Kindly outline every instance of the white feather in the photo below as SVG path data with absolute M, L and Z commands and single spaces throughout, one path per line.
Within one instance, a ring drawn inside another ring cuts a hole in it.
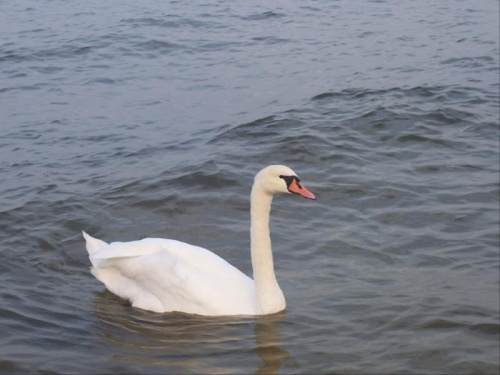
M 275 278 L 269 234 L 269 213 L 273 194 L 277 192 L 287 192 L 287 187 L 281 175 L 295 175 L 289 168 L 282 166 L 272 166 L 264 169 L 256 176 L 251 198 L 252 211 L 251 252 L 255 281 L 244 274 L 219 256 L 203 248 L 174 240 L 153 238 L 147 238 L 139 241 L 106 243 L 83 232 L 92 267 L 91 272 L 99 280 L 112 292 L 121 297 L 130 300 L 133 306 L 157 312 L 179 311 L 193 314 L 208 315 L 245 315 L 268 314 L 283 310 L 286 306 L 283 294 Z

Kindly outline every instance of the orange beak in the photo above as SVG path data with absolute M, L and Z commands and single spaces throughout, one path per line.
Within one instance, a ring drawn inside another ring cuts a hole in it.
M 305 198 L 314 200 L 316 199 L 315 195 L 306 189 L 301 183 L 296 181 L 294 178 L 288 187 L 288 190 L 293 193 L 301 196 Z

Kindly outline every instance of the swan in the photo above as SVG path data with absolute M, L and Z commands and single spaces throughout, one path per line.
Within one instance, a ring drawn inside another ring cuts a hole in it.
M 261 170 L 255 177 L 251 193 L 251 256 L 253 271 L 253 280 L 219 256 L 206 249 L 171 239 L 147 238 L 138 241 L 106 243 L 83 232 L 91 265 L 91 273 L 113 293 L 130 301 L 133 307 L 160 313 L 173 311 L 210 316 L 239 315 L 262 315 L 276 313 L 287 308 L 284 295 L 277 282 L 274 269 L 269 228 L 269 217 L 273 195 L 277 193 L 292 193 L 308 199 L 316 199 L 315 195 L 306 189 L 297 175 L 292 169 L 282 165 L 271 165 Z

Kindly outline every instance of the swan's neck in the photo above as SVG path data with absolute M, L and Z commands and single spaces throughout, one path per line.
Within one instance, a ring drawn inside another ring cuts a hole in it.
M 272 196 L 261 189 L 258 185 L 254 184 L 251 195 L 251 255 L 256 293 L 257 312 L 261 314 L 268 314 L 284 310 L 286 305 L 283 293 L 278 284 L 275 276 L 271 243 L 269 228 L 269 218 L 272 200 Z

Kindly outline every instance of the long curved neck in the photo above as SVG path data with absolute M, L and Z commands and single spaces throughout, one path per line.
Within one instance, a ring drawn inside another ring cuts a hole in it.
M 261 189 L 258 184 L 254 184 L 251 195 L 251 255 L 256 293 L 257 312 L 263 314 L 267 314 L 283 310 L 286 306 L 284 296 L 277 282 L 274 270 L 274 266 L 269 227 L 269 219 L 272 200 L 272 196 Z

